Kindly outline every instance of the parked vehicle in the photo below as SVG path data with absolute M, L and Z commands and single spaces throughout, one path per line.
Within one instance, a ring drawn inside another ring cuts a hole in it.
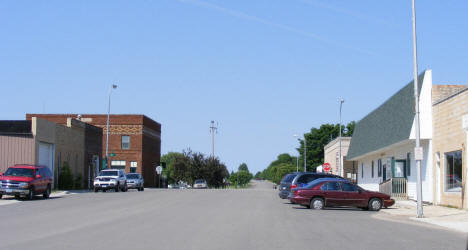
M 290 188 L 292 181 L 300 172 L 294 172 L 292 173 L 286 174 L 281 181 L 279 185 L 279 197 L 283 199 L 287 199 L 290 192 Z M 276 184 L 273 185 L 274 189 L 278 188 Z
M 144 182 L 142 177 L 141 174 L 137 173 L 129 173 L 126 175 L 127 181 L 127 188 L 132 189 L 136 189 L 139 191 L 144 191 Z
M 340 176 L 325 173 L 307 172 L 295 172 L 285 176 L 281 182 L 280 187 L 280 197 L 284 199 L 288 199 L 291 194 L 291 189 L 298 187 L 302 187 L 315 180 L 321 178 L 329 178 L 344 179 Z
M 14 195 L 17 199 L 21 196 L 25 196 L 31 201 L 35 195 L 42 194 L 45 199 L 49 198 L 51 192 L 52 182 L 52 174 L 48 167 L 43 166 L 29 165 L 14 165 L 16 166 L 9 167 L 5 173 L 1 174 L 0 179 L 1 186 L 0 187 L 0 200 L 3 195 Z
M 102 170 L 98 176 L 94 179 L 94 191 L 97 192 L 101 190 L 104 192 L 111 189 L 115 190 L 116 193 L 120 190 L 124 192 L 128 191 L 127 186 L 127 182 L 126 175 L 124 171 L 125 170 L 117 169 L 105 169 L 107 170 Z
M 195 181 L 193 187 L 195 189 L 204 189 L 208 188 L 208 186 L 206 180 L 202 179 L 198 179 L 196 180 Z
M 344 206 L 361 208 L 367 210 L 376 211 L 380 210 L 382 206 L 387 207 L 392 206 L 395 202 L 389 195 L 377 192 L 369 191 L 363 189 L 347 180 L 332 178 L 323 178 L 310 182 L 306 187 L 299 187 L 292 189 L 292 196 L 291 200 L 295 203 L 309 207 L 312 209 L 322 209 L 325 207 Z

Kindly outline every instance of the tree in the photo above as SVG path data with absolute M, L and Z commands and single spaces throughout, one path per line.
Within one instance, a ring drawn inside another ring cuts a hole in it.
M 246 163 L 244 163 L 240 164 L 240 166 L 238 167 L 238 171 L 245 171 L 249 172 L 248 167 Z
M 315 171 L 315 167 L 322 164 L 324 159 L 324 146 L 334 139 L 336 139 L 339 135 L 340 128 L 339 124 L 324 124 L 317 128 L 312 128 L 310 132 L 305 134 L 306 143 L 307 147 L 306 160 L 307 171 Z M 346 125 L 341 127 L 342 132 L 342 136 L 351 136 L 354 130 L 355 124 L 354 120 Z M 301 166 L 303 166 L 304 148 L 304 140 L 300 140 L 300 147 L 296 149 L 299 151 L 300 155 Z
M 183 153 L 175 152 L 168 152 L 168 153 L 161 156 L 161 162 L 165 162 L 166 166 L 165 170 L 164 168 L 162 174 L 166 176 L 169 183 L 174 183 L 178 180 L 174 179 L 174 164 L 177 158 L 178 159 L 184 158 L 184 154 Z
M 261 175 L 262 175 L 262 172 L 258 171 L 255 175 L 254 177 L 257 179 L 263 179 Z
M 193 152 L 188 148 L 181 153 L 175 152 L 171 152 L 161 157 L 161 162 L 166 162 L 166 168 L 162 173 L 166 174 L 170 183 L 174 183 L 179 181 L 183 181 L 188 183 L 192 183 L 197 179 L 205 179 L 210 187 L 220 187 L 224 185 L 225 181 L 229 175 L 226 165 L 220 161 L 219 158 L 207 157 L 201 153 Z
M 278 155 L 276 160 L 271 163 L 270 164 L 261 174 L 262 178 L 269 180 L 275 183 L 279 183 L 282 178 L 283 178 L 285 174 L 296 171 L 296 162 L 297 158 L 285 153 Z
M 246 186 L 251 180 L 253 176 L 252 175 L 252 174 L 247 171 L 241 170 L 237 172 L 232 174 L 231 175 L 229 179 L 229 180 L 232 186 L 233 185 L 238 186 L 236 185 L 242 186 Z

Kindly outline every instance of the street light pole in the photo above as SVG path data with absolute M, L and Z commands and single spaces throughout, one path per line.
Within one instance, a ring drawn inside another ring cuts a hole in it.
M 339 169 L 338 171 L 340 176 L 342 176 L 342 171 L 343 167 L 342 162 L 342 150 L 341 139 L 342 135 L 341 131 L 342 123 L 342 104 L 344 103 L 344 99 L 341 99 L 340 102 L 340 113 L 339 130 Z
M 306 145 L 307 147 L 306 140 L 306 136 L 304 133 L 304 172 L 306 172 L 306 156 L 307 150 Z
M 299 163 L 299 159 L 300 155 L 299 154 L 296 158 L 296 172 L 300 172 L 298 171 Z M 298 139 L 298 135 L 296 134 L 294 134 L 293 137 L 296 137 L 294 138 Z
M 414 86 L 415 108 L 415 126 L 416 142 L 415 149 L 419 150 L 420 146 L 420 119 L 419 104 L 418 81 L 417 53 L 416 25 L 415 8 L 415 0 L 412 0 L 412 15 L 413 37 L 413 52 L 414 74 Z M 417 175 L 417 218 L 423 218 L 422 195 L 421 160 L 423 160 L 415 154 L 416 159 Z
M 113 83 L 109 89 L 108 98 L 108 106 L 106 131 L 106 167 L 109 168 L 108 157 L 108 153 L 109 135 L 109 123 L 110 113 L 111 95 L 112 89 L 116 89 L 117 87 L 118 86 L 114 84 Z

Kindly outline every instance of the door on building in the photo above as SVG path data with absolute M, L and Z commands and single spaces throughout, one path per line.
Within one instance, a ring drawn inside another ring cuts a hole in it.
M 393 173 L 393 177 L 396 178 L 402 178 L 406 177 L 406 160 L 396 160 L 394 166 Z
M 54 145 L 49 143 L 39 142 L 38 145 L 38 159 L 37 164 L 40 165 L 48 167 L 51 173 L 55 173 L 54 168 Z M 55 177 L 51 179 L 55 180 Z

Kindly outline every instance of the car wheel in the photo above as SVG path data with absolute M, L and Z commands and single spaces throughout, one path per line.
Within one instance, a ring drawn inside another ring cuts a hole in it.
M 98 192 L 98 189 L 96 188 L 94 188 L 94 192 Z
M 142 185 L 141 190 L 142 191 L 144 191 L 144 187 Z
M 115 192 L 119 192 L 120 186 L 117 182 L 117 184 L 115 188 Z
M 379 211 L 381 209 L 382 205 L 382 201 L 379 199 L 377 198 L 373 198 L 369 201 L 368 208 L 371 211 Z
M 0 194 L 0 199 L 2 199 L 2 195 L 4 194 Z M 16 199 L 16 196 L 15 197 Z
M 34 197 L 34 187 L 31 187 L 29 190 L 29 192 L 28 197 L 27 195 L 28 200 L 32 200 Z
M 51 189 L 50 185 L 47 185 L 47 187 L 44 193 L 43 192 L 43 197 L 44 199 L 48 199 L 50 197 Z
M 108 190 L 104 189 L 103 188 L 102 192 L 106 192 Z
M 324 208 L 324 200 L 321 198 L 313 198 L 310 203 L 310 207 L 311 209 L 320 210 Z

